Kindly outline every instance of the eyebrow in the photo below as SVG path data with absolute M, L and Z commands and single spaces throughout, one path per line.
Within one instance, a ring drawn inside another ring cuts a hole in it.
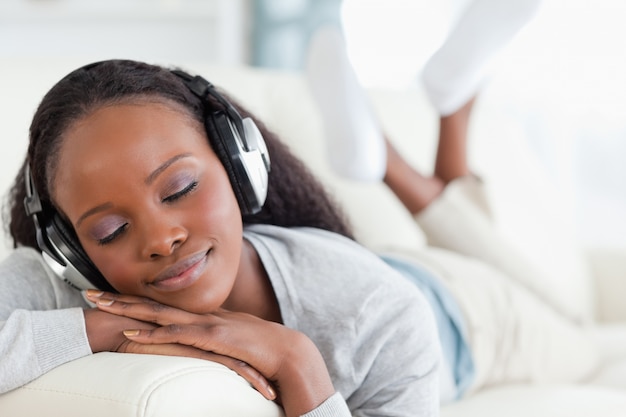
M 76 223 L 76 228 L 78 228 L 83 221 L 88 217 L 99 212 L 103 211 L 112 207 L 112 203 L 108 202 L 110 203 L 105 203 L 95 207 L 87 211 L 79 217 L 79 218 Z
M 146 177 L 144 181 L 145 184 L 148 185 L 152 184 L 157 177 L 170 166 L 177 161 L 183 158 L 189 157 L 192 155 L 189 153 L 182 153 L 184 154 L 179 154 L 169 159 L 162 164 Z M 88 210 L 79 217 L 76 223 L 76 228 L 78 228 L 83 221 L 88 217 L 97 213 L 111 208 L 114 204 L 107 202 L 92 208 Z
M 145 185 L 150 185 L 158 176 L 170 166 L 177 161 L 183 158 L 189 157 L 192 155 L 189 153 L 182 153 L 184 154 L 179 154 L 171 158 L 166 161 L 152 172 L 144 181 Z

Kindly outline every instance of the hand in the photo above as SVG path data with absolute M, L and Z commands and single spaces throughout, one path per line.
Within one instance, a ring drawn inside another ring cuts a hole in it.
M 95 353 L 104 351 L 115 352 L 120 352 L 125 351 L 130 340 L 124 336 L 123 331 L 130 328 L 135 329 L 152 329 L 158 326 L 154 324 L 105 312 L 98 309 L 86 309 L 84 312 L 86 331 L 91 350 Z
M 157 325 L 109 313 L 96 309 L 84 310 L 88 339 L 93 353 L 104 351 L 126 353 L 152 354 L 190 357 L 208 360 L 223 364 L 236 372 L 243 377 L 268 399 L 274 400 L 277 396 L 268 382 L 260 373 L 243 362 L 229 357 L 211 353 L 189 346 L 177 344 L 144 344 L 133 341 L 125 336 L 129 329 L 155 329 Z M 137 330 L 130 330 L 131 334 Z
M 174 345 L 193 349 L 188 356 L 202 357 L 220 362 L 237 372 L 268 398 L 267 392 L 274 392 L 269 386 L 259 386 L 259 380 L 250 377 L 248 370 L 253 369 L 259 372 L 264 378 L 274 383 L 287 416 L 302 415 L 318 406 L 335 392 L 322 356 L 311 340 L 303 334 L 276 323 L 270 322 L 248 314 L 222 310 L 209 314 L 197 314 L 164 305 L 145 298 L 117 294 L 92 292 L 87 295 L 103 311 L 144 322 L 155 323 L 161 326 L 153 329 L 133 328 L 123 334 L 130 340 L 143 345 L 148 349 L 169 349 Z

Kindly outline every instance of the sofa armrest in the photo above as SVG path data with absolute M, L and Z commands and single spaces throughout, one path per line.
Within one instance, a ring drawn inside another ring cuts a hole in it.
M 234 416 L 277 417 L 284 416 L 281 408 L 273 402 L 267 400 L 238 375 L 229 369 L 219 364 L 198 359 L 149 355 L 110 353 L 98 353 L 60 366 L 27 385 L 0 396 L 0 416 L 33 416 L 50 415 L 67 417 L 80 416 L 101 417 L 148 416 L 223 417 Z
M 626 303 L 623 301 L 626 296 L 626 249 L 612 248 L 594 248 L 587 250 L 587 254 L 596 290 L 596 317 L 599 322 L 626 322 Z

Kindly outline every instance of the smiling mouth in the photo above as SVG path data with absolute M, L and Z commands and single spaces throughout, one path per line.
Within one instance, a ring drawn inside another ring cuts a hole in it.
M 178 262 L 168 268 L 157 276 L 149 285 L 161 291 L 169 292 L 181 290 L 193 284 L 199 279 L 207 264 L 211 250 L 205 252 L 201 252 Z

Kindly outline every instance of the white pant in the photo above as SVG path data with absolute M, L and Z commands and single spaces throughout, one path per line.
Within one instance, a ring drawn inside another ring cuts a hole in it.
M 597 364 L 598 358 L 595 347 L 587 337 L 583 328 L 559 313 L 550 295 L 541 290 L 541 275 L 498 235 L 490 220 L 480 181 L 473 177 L 464 177 L 450 183 L 441 195 L 415 218 L 427 236 L 429 247 L 409 255 L 437 274 L 456 298 L 465 316 L 468 341 L 475 361 L 476 379 L 471 391 L 483 386 L 506 382 L 565 382 L 579 380 L 590 374 Z

